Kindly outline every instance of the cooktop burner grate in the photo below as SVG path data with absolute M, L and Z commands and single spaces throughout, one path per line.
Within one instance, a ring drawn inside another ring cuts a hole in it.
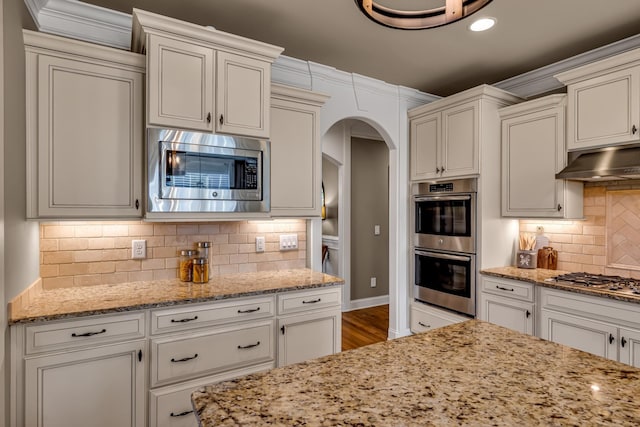
M 571 273 L 559 275 L 549 279 L 550 282 L 560 282 L 587 287 L 608 287 L 609 290 L 622 290 L 626 288 L 630 288 L 635 291 L 640 289 L 640 280 L 618 276 L 595 274 L 579 272 L 580 273 Z

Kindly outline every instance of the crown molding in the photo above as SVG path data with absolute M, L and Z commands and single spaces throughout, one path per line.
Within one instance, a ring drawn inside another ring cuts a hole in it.
M 132 21 L 131 15 L 73 0 L 24 0 L 39 30 L 50 33 L 123 49 L 130 50 Z M 533 97 L 559 89 L 564 86 L 554 75 L 640 47 L 640 34 L 639 34 L 540 68 L 497 82 L 494 86 L 524 98 Z M 336 82 L 347 83 L 352 77 L 337 78 L 336 74 L 343 73 L 338 70 L 328 71 L 331 67 L 323 68 L 320 64 L 280 57 L 274 64 L 275 82 L 289 84 L 308 89 L 312 88 L 311 76 L 324 68 L 320 75 Z

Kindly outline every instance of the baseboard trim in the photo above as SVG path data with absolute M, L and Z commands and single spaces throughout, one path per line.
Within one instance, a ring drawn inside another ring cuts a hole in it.
M 389 304 L 389 295 L 366 298 L 355 300 L 350 301 L 347 307 L 342 310 L 344 311 L 350 311 L 365 308 L 373 307 L 381 305 Z

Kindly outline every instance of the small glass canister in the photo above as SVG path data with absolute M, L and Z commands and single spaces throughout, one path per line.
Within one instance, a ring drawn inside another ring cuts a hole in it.
M 193 261 L 193 283 L 207 283 L 209 279 L 209 266 L 207 258 L 194 258 Z
M 179 271 L 179 279 L 184 282 L 191 282 L 193 279 L 193 259 L 197 253 L 195 250 L 183 250 L 180 252 Z
M 209 260 L 209 249 L 212 243 L 208 242 L 197 242 L 196 245 L 198 254 L 197 255 L 198 258 L 204 258 L 208 260 Z

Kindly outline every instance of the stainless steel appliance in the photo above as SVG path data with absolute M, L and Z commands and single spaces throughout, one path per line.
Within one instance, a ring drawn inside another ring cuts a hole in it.
M 148 212 L 268 212 L 270 208 L 270 141 L 233 136 L 210 134 L 170 129 L 154 129 L 148 130 L 147 151 Z
M 413 245 L 417 247 L 458 252 L 475 253 L 476 235 L 476 179 L 464 179 L 444 182 L 415 184 L 413 189 L 414 215 L 414 232 Z
M 414 299 L 475 317 L 476 270 L 476 195 L 477 181 L 473 179 L 456 180 L 414 184 L 412 190 L 413 200 L 412 222 L 414 227 L 413 240 Z
M 622 294 L 640 294 L 640 279 L 627 278 L 619 276 L 595 274 L 583 272 L 577 272 L 575 273 L 568 273 L 545 279 L 546 282 L 559 284 L 564 286 L 575 287 L 586 287 L 592 289 L 599 289 Z

